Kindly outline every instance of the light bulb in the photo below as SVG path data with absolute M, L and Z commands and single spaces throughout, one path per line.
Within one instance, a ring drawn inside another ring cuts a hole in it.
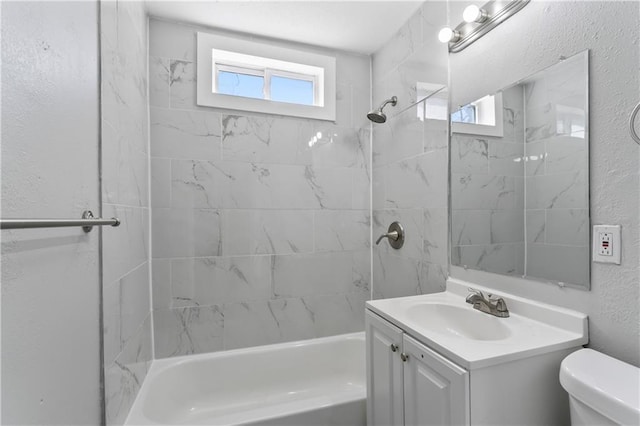
M 459 37 L 459 33 L 456 31 L 448 27 L 443 27 L 440 31 L 438 35 L 438 38 L 440 42 L 444 43 L 453 42 L 457 41 Z
M 485 21 L 487 19 L 487 15 L 486 11 L 482 9 L 475 5 L 470 5 L 465 8 L 463 14 L 463 20 L 468 23 L 476 22 L 480 23 Z

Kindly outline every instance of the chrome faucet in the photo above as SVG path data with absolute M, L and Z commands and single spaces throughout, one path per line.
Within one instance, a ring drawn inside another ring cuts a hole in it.
M 472 304 L 474 309 L 476 309 L 482 312 L 502 318 L 509 317 L 509 312 L 507 308 L 506 303 L 503 298 L 495 298 L 489 293 L 487 298 L 481 291 L 471 288 L 469 288 L 470 293 L 466 299 L 466 303 Z

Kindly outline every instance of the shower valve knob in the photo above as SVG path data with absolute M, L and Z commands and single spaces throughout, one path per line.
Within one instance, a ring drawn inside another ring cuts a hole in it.
M 389 244 L 395 249 L 399 249 L 403 246 L 405 237 L 404 230 L 401 224 L 398 221 L 391 223 L 386 234 L 381 235 L 376 241 L 376 246 L 385 238 L 389 239 Z

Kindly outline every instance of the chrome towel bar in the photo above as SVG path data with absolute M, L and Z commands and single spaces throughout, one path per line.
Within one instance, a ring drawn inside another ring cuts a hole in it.
M 90 232 L 94 226 L 98 226 L 109 225 L 117 228 L 120 224 L 120 220 L 117 218 L 103 219 L 105 218 L 95 218 L 90 210 L 84 211 L 81 219 L 0 219 L 0 229 L 13 229 L 36 228 L 61 227 L 68 227 L 81 226 L 86 233 Z

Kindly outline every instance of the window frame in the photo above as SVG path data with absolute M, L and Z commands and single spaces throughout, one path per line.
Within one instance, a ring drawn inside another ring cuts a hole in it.
M 218 94 L 219 76 L 219 72 L 224 72 L 262 77 L 263 79 L 263 99 L 267 100 L 271 100 L 271 81 L 274 76 L 288 79 L 304 81 L 312 83 L 313 91 L 313 101 L 312 105 L 316 105 L 319 98 L 319 90 L 318 77 L 315 75 L 311 75 L 266 67 L 262 68 L 220 62 L 213 65 L 214 69 L 213 85 L 212 90 Z M 307 105 L 305 104 L 295 104 L 298 105 Z
M 285 78 L 294 80 L 309 81 L 312 83 L 313 91 L 313 105 L 316 105 L 320 97 L 319 90 L 320 92 L 318 76 L 292 72 L 288 71 L 268 68 L 265 71 L 266 78 L 265 83 L 265 89 L 266 91 L 265 98 L 271 100 L 271 79 L 273 76 Z M 305 104 L 297 104 L 301 106 Z
M 247 40 L 206 33 L 197 32 L 197 83 L 196 104 L 202 106 L 256 112 L 335 121 L 336 111 L 336 61 L 334 57 Z M 253 98 L 216 93 L 219 67 L 235 72 L 263 77 L 265 99 Z M 314 89 L 314 105 L 308 105 L 270 100 L 271 80 L 272 76 L 308 81 L 312 81 Z
M 218 63 L 214 64 L 214 74 L 212 78 L 212 90 L 217 93 L 219 92 L 217 91 L 219 84 L 219 72 L 221 71 L 230 73 L 247 75 L 259 77 L 263 77 L 263 98 L 267 97 L 266 96 L 265 91 L 266 84 L 265 77 L 263 70 L 252 68 L 242 67 L 234 65 L 230 65 Z M 229 95 L 232 96 L 239 96 L 237 95 Z

